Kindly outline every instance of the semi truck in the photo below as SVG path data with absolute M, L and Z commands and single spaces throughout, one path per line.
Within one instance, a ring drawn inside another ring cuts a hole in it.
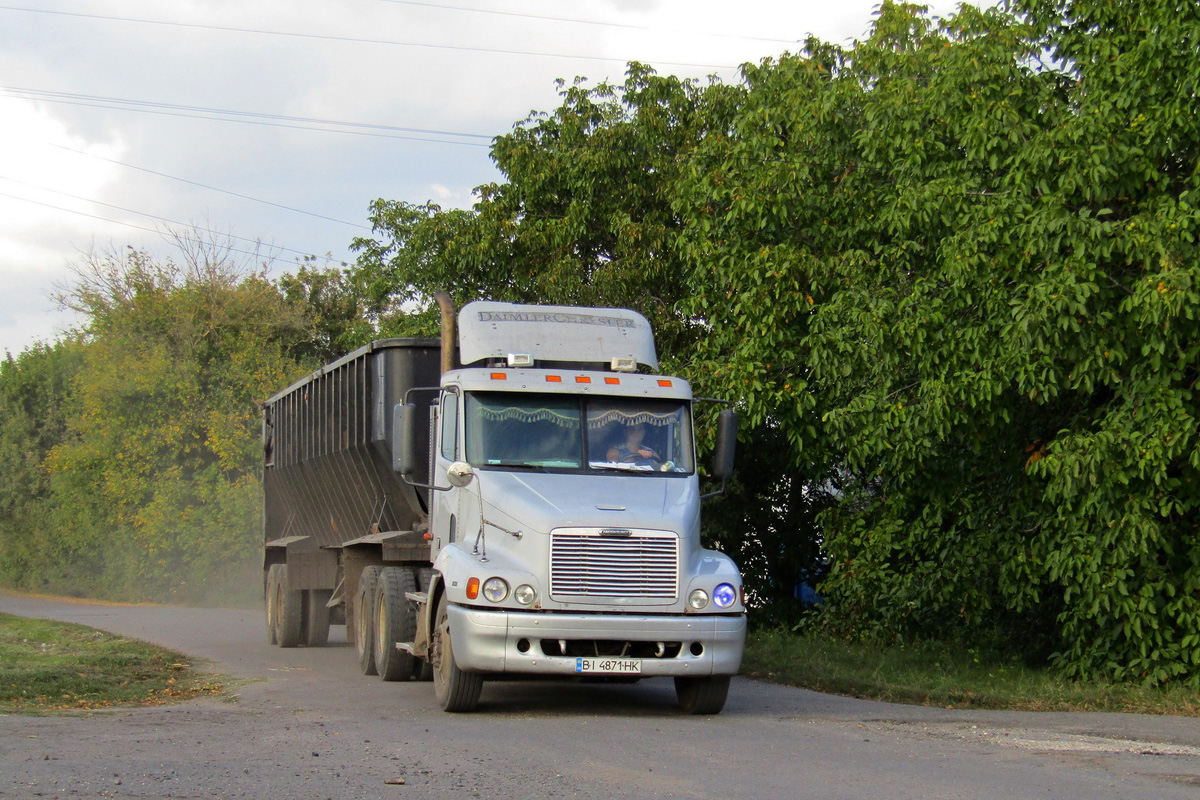
M 471 302 L 456 314 L 447 294 L 437 294 L 442 314 L 441 339 L 382 339 L 356 350 L 282 390 L 263 403 L 264 499 L 264 589 L 269 642 L 283 648 L 326 645 L 331 625 L 344 625 L 362 672 L 390 681 L 429 680 L 445 712 L 475 710 L 485 681 L 533 677 L 631 682 L 653 677 L 673 677 L 678 705 L 689 714 L 719 713 L 742 657 L 747 622 L 741 573 L 729 557 L 700 544 L 702 494 L 693 427 L 694 398 L 688 381 L 660 373 L 651 326 L 633 310 Z M 737 415 L 727 407 L 718 411 L 711 475 L 723 484 L 732 470 Z

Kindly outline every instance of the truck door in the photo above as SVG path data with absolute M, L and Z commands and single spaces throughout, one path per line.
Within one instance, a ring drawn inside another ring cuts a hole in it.
M 450 486 L 446 476 L 447 469 L 453 462 L 461 459 L 462 446 L 459 401 L 459 392 L 444 390 L 440 396 L 438 406 L 437 446 L 435 450 L 434 467 L 430 482 L 439 487 L 449 487 L 447 491 L 431 491 L 432 496 L 430 525 L 433 536 L 432 557 L 436 557 L 443 547 L 463 537 L 459 529 L 460 519 L 461 490 Z

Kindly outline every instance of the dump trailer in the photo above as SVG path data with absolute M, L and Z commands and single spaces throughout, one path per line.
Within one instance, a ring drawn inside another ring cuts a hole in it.
M 447 296 L 438 294 L 443 316 L 441 339 L 383 339 L 355 351 L 281 391 L 263 404 L 264 480 L 264 582 L 269 640 L 280 647 L 322 646 L 332 624 L 345 624 L 361 670 L 388 680 L 432 680 L 437 703 L 448 712 L 474 710 L 486 680 L 510 677 L 583 678 L 625 682 L 654 677 L 673 677 L 679 706 L 690 713 L 718 713 L 741 661 L 746 623 L 741 573 L 728 557 L 699 543 L 701 493 L 692 422 L 694 398 L 687 380 L 659 374 L 652 332 L 644 316 L 625 309 L 470 303 L 456 316 Z M 727 409 L 720 411 L 712 475 L 723 481 L 731 473 L 737 418 Z

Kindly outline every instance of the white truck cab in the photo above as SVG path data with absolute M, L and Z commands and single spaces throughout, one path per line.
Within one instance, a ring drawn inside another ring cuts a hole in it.
M 458 364 L 442 375 L 432 416 L 428 531 L 433 571 L 427 590 L 411 594 L 419 609 L 414 641 L 398 646 L 430 663 L 439 702 L 448 711 L 473 709 L 485 679 L 510 674 L 605 677 L 620 680 L 665 676 L 674 677 L 680 706 L 694 713 L 719 713 L 742 657 L 746 623 L 741 574 L 729 557 L 700 544 L 701 497 L 692 424 L 693 391 L 684 379 L 649 373 L 659 367 L 649 322 L 634 311 L 474 302 L 458 314 Z M 426 454 L 413 452 L 420 406 L 400 405 L 394 432 L 397 471 L 407 477 Z M 729 471 L 734 435 L 732 412 L 722 412 L 717 475 Z

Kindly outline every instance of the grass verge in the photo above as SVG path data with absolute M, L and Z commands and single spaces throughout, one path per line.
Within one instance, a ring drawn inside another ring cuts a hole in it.
M 145 643 L 74 624 L 0 614 L 0 714 L 107 708 L 113 706 L 165 704 L 204 695 L 219 694 L 224 690 L 219 677 L 194 671 L 184 656 Z
M 1162 688 L 1125 684 L 1087 683 L 1062 679 L 1046 669 L 1031 668 L 1020 663 L 986 659 L 970 651 L 945 645 L 923 644 L 896 646 L 840 642 L 817 636 L 760 630 L 749 634 L 741 673 L 751 677 L 830 693 L 884 701 L 942 707 L 1044 711 L 1105 711 L 1200 716 L 1200 693 L 1177 687 Z

